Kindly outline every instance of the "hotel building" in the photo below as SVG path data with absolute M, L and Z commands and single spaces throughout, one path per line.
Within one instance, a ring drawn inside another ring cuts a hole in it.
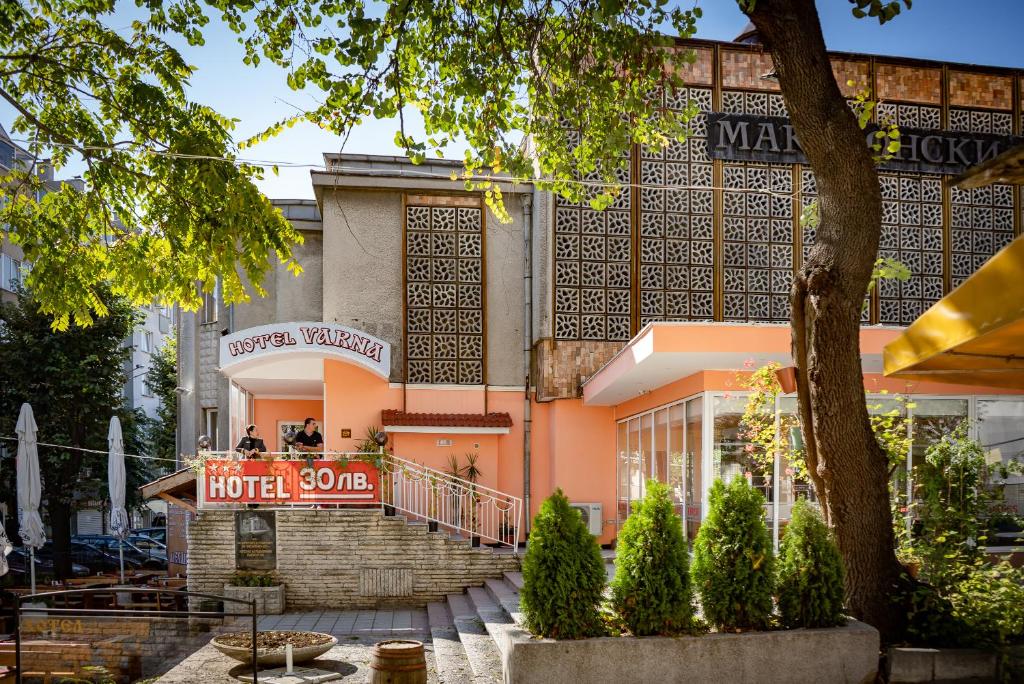
M 458 162 L 434 161 L 415 167 L 403 158 L 325 153 L 325 169 L 311 172 L 316 199 L 277 202 L 305 239 L 294 251 L 305 272 L 296 278 L 276 264 L 263 284 L 268 297 L 227 307 L 212 293 L 200 312 L 179 314 L 180 394 L 179 452 L 192 453 L 202 433 L 219 449 L 233 448 L 249 421 L 260 425 L 271 450 L 281 449 L 281 435 L 308 416 L 318 418 L 328 450 L 351 450 L 371 425 L 387 431 L 394 454 L 443 470 L 450 455 L 479 454 L 480 483 L 525 500 L 530 514 L 557 487 L 592 512 L 590 523 L 601 542 L 609 544 L 650 476 L 668 482 L 691 536 L 707 511 L 706 492 L 714 478 L 747 477 L 766 494 L 768 519 L 776 539 L 796 497 L 809 490 L 782 461 L 765 470 L 751 461 L 739 431 L 745 373 L 770 361 L 791 366 L 788 295 L 792 277 L 814 241 L 814 231 L 800 226 L 801 208 L 815 198 L 815 179 L 793 139 L 769 55 L 743 35 L 738 42 L 689 41 L 698 58 L 688 71 L 686 92 L 659 94 L 668 109 L 694 101 L 702 112 L 689 139 L 657 152 L 638 146 L 631 151 L 627 190 L 604 212 L 573 204 L 526 184 L 501 183 L 511 223 L 500 223 L 477 194 L 448 179 Z M 869 404 L 905 411 L 916 444 L 899 487 L 912 491 L 914 462 L 936 436 L 966 417 L 992 458 L 1011 459 L 1024 451 L 1024 398 L 999 389 L 887 379 L 881 375 L 881 348 L 1022 231 L 1022 195 L 1014 185 L 962 190 L 948 186 L 947 178 L 1010 147 L 1021 132 L 1024 71 L 832 52 L 833 69 L 844 95 L 868 86 L 880 102 L 877 114 L 900 125 L 905 147 L 880 173 L 883 210 L 882 253 L 910 267 L 909 281 L 883 280 L 866 302 L 860 343 Z M 1021 511 L 1024 493 L 1019 483 L 1008 488 L 1008 503 Z M 778 400 L 780 416 L 795 413 L 795 395 Z M 893 402 L 892 394 L 915 395 L 909 406 Z

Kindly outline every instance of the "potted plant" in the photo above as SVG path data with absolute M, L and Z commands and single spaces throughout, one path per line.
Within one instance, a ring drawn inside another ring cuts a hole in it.
M 383 508 L 385 516 L 394 516 L 396 512 L 393 502 L 393 482 L 391 478 L 393 471 L 393 466 L 390 462 L 386 446 L 379 441 L 383 437 L 386 441 L 386 434 L 380 431 L 377 426 L 371 426 L 366 429 L 366 435 L 356 443 L 355 451 L 362 454 L 373 454 L 377 456 L 376 464 L 381 473 L 381 493 Z
M 275 615 L 284 613 L 285 603 L 285 588 L 274 572 L 249 572 L 237 571 L 224 587 L 224 597 L 231 598 L 256 601 L 257 614 L 265 615 Z
M 427 481 L 427 485 L 429 492 L 428 497 L 428 519 L 427 523 L 429 532 L 438 532 L 438 488 L 439 482 L 437 477 L 433 475 L 429 475 Z
M 474 533 L 471 538 L 471 547 L 479 547 L 481 540 L 477 533 L 479 522 L 477 510 L 480 498 L 476 491 L 476 483 L 483 473 L 477 466 L 477 462 L 479 455 L 475 453 L 466 453 L 466 465 L 463 470 L 464 478 L 470 482 L 470 494 L 468 500 L 468 504 L 470 520 L 470 528 Z

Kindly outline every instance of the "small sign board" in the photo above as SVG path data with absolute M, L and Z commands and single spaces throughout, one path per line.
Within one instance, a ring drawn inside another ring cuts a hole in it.
M 247 510 L 235 512 L 235 548 L 236 570 L 276 570 L 276 515 L 275 511 Z
M 341 437 L 344 438 L 351 438 L 352 436 L 352 430 L 349 428 L 342 428 L 341 431 Z

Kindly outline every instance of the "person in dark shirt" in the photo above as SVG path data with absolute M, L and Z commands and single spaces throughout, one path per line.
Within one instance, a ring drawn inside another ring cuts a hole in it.
M 246 436 L 241 439 L 236 449 L 243 457 L 251 459 L 259 458 L 268 451 L 263 440 L 260 436 L 258 427 L 254 423 L 246 427 Z
M 303 430 L 298 433 L 294 440 L 294 445 L 297 451 L 307 452 L 307 465 L 312 466 L 313 457 L 311 453 L 322 452 L 324 447 L 324 442 L 322 436 L 317 430 L 318 426 L 315 418 L 306 418 Z

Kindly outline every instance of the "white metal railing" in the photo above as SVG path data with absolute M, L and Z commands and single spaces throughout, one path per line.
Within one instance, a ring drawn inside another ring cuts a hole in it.
M 517 547 L 523 514 L 523 499 L 396 456 L 388 455 L 383 461 L 381 472 L 382 501 L 397 511 L 482 540 Z
M 340 452 L 296 452 L 266 452 L 260 455 L 264 460 L 284 460 L 303 461 L 307 459 L 335 461 L 361 459 L 371 459 L 378 468 L 380 477 L 379 490 L 381 507 L 389 507 L 412 518 L 436 524 L 440 527 L 488 542 L 516 547 L 522 527 L 524 499 L 391 454 Z M 240 453 L 233 451 L 200 451 L 197 465 L 209 460 L 244 460 Z M 205 478 L 199 477 L 198 495 L 200 509 L 229 507 L 233 504 L 214 504 L 205 502 Z M 274 508 L 309 507 L 309 503 L 282 503 L 273 504 Z

